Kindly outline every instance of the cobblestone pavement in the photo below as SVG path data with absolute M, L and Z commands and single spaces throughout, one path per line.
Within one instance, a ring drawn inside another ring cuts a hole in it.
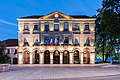
M 92 66 L 85 66 L 85 65 L 80 66 L 75 65 L 71 66 L 65 65 L 60 66 L 58 65 L 54 66 L 42 65 L 44 66 L 34 65 L 14 65 L 10 67 L 12 69 L 8 72 L 4 72 L 0 73 L 0 80 L 114 80 L 112 79 L 116 80 L 120 80 L 120 66 L 116 65 L 106 65 L 94 66 L 96 65 Z

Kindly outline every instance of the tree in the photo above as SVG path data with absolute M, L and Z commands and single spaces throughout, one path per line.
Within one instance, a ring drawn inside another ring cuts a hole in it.
M 1 41 L 0 42 L 0 63 L 8 63 L 10 58 L 8 54 L 6 53 L 5 52 L 5 43 Z
M 96 53 L 98 53 L 102 52 L 103 56 L 103 62 L 107 60 L 107 58 L 111 55 L 113 56 L 115 52 L 115 47 L 118 45 L 120 45 L 120 0 L 103 0 L 102 4 L 102 8 L 98 9 L 98 13 L 96 21 Z

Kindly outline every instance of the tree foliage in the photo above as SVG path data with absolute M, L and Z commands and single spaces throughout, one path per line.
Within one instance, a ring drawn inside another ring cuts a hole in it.
M 8 63 L 10 58 L 8 54 L 6 53 L 5 52 L 5 43 L 1 41 L 0 42 L 0 63 Z
M 104 60 L 105 59 L 106 62 L 106 60 L 110 55 L 114 55 L 115 51 L 115 47 L 120 45 L 120 0 L 103 0 L 102 3 L 102 8 L 98 9 L 98 13 L 96 21 L 96 51 L 97 53 L 102 52 L 103 54 L 103 62 Z M 105 55 L 105 58 L 104 57 Z

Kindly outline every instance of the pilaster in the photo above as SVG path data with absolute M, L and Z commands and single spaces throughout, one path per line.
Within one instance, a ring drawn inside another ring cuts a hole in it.
M 22 52 L 18 52 L 18 64 L 23 64 L 23 53 Z
M 81 60 L 80 63 L 83 64 L 83 52 L 80 52 L 81 56 L 80 54 L 81 59 L 80 57 Z
M 60 64 L 63 64 L 63 52 L 60 52 Z
M 95 64 L 95 52 L 91 52 L 90 55 L 90 64 Z
M 50 52 L 50 64 L 53 64 L 53 52 Z

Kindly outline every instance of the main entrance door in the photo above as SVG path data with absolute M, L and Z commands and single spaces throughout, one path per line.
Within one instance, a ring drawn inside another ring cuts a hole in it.
M 50 53 L 47 49 L 44 53 L 44 64 L 50 64 Z
M 83 56 L 83 63 L 85 64 L 89 64 L 90 62 L 90 52 L 88 51 L 84 51 Z
M 59 51 L 54 51 L 53 58 L 53 64 L 60 64 L 60 55 Z
M 30 62 L 30 52 L 29 51 L 25 51 L 23 55 L 23 64 L 29 64 Z
M 35 52 L 35 64 L 39 64 L 39 53 L 37 49 Z
M 69 64 L 69 51 L 64 51 L 63 54 L 63 64 Z
M 79 52 L 80 51 L 75 50 L 74 53 L 74 64 L 79 64 L 80 63 Z

